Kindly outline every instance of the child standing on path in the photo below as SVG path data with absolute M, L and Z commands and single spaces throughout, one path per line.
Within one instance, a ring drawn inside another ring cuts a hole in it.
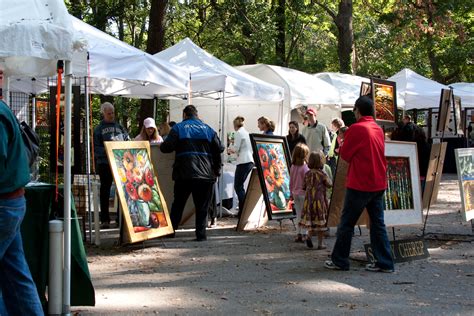
M 309 170 L 307 163 L 308 156 L 309 150 L 308 146 L 302 143 L 298 143 L 295 147 L 293 152 L 292 159 L 292 164 L 290 170 L 290 190 L 292 197 L 294 201 L 294 207 L 296 211 L 297 221 L 301 221 L 302 212 L 305 196 L 305 192 L 303 188 L 305 175 Z M 297 235 L 294 242 L 304 242 L 303 237 L 306 233 L 306 229 L 299 225 L 298 224 L 297 231 Z
M 326 194 L 326 189 L 332 186 L 332 182 L 323 169 L 325 162 L 324 154 L 320 151 L 318 152 L 311 152 L 308 161 L 308 166 L 310 170 L 306 173 L 304 181 L 305 199 L 301 219 L 299 225 L 309 230 L 308 231 L 306 243 L 309 248 L 313 248 L 313 244 L 311 238 L 313 231 L 316 231 L 318 238 L 318 245 L 317 249 L 325 249 L 326 247 L 323 243 L 324 232 L 327 218 L 328 202 Z

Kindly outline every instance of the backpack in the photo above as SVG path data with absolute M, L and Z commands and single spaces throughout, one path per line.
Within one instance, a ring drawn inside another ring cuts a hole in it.
M 40 148 L 40 139 L 38 135 L 26 122 L 22 121 L 19 125 L 20 130 L 23 141 L 26 151 L 28 162 L 30 169 L 31 170 L 39 154 Z

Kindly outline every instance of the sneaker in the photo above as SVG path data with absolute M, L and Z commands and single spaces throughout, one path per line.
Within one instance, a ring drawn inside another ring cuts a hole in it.
M 393 273 L 394 271 L 394 269 L 383 269 L 375 265 L 377 264 L 373 263 L 370 263 L 365 266 L 365 270 L 373 272 Z
M 216 218 L 214 217 L 212 218 L 211 219 L 210 223 L 208 227 L 211 228 L 213 228 L 217 226 L 216 222 Z
M 324 267 L 331 270 L 337 270 L 346 271 L 350 269 L 345 269 L 338 266 L 333 263 L 332 260 L 327 260 L 326 262 L 325 260 Z

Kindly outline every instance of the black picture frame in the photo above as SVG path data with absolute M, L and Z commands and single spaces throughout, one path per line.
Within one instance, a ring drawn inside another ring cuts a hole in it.
M 397 102 L 396 83 L 392 81 L 385 80 L 377 78 L 371 78 L 371 93 L 374 104 L 375 109 L 374 110 L 375 117 L 374 117 L 377 122 L 383 125 L 395 125 L 397 122 L 398 109 L 397 108 Z
M 295 213 L 290 202 L 290 169 L 291 161 L 288 144 L 286 138 L 282 136 L 257 134 L 250 134 L 250 138 L 254 156 L 254 160 L 257 170 L 268 216 L 270 220 L 274 219 L 295 218 Z

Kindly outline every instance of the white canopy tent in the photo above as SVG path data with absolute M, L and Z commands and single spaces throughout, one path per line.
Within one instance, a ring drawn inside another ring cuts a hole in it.
M 262 64 L 257 64 L 253 65 L 246 65 L 235 67 L 244 72 L 267 82 L 284 88 L 285 92 L 285 97 L 283 103 L 284 108 L 291 110 L 303 105 L 309 106 L 319 110 L 317 119 L 329 126 L 332 119 L 337 116 L 340 116 L 340 99 L 338 91 L 330 84 L 312 75 L 296 70 L 278 66 Z
M 324 72 L 320 73 L 314 74 L 314 76 L 327 82 L 333 86 L 338 91 L 340 99 L 341 106 L 344 108 L 353 108 L 355 101 L 359 98 L 360 94 L 360 89 L 362 82 L 370 82 L 369 78 L 362 77 L 348 74 L 331 72 Z
M 191 102 L 198 107 L 200 117 L 216 130 L 220 130 L 222 138 L 226 131 L 232 131 L 232 120 L 238 115 L 242 115 L 247 119 L 246 126 L 250 132 L 256 131 L 256 120 L 259 116 L 265 115 L 277 122 L 281 122 L 284 116 L 289 114 L 284 112 L 282 102 L 284 93 L 283 89 L 265 82 L 238 70 L 213 56 L 193 43 L 188 37 L 173 46 L 153 56 L 159 59 L 163 59 L 188 70 L 192 77 L 192 91 L 197 93 Z M 170 100 L 170 120 L 181 121 L 181 112 L 186 103 L 182 101 Z M 249 118 L 255 118 L 255 123 L 248 123 Z M 208 77 L 206 80 L 197 81 Z
M 0 68 L 5 74 L 5 95 L 8 96 L 9 77 L 15 75 L 40 76 L 48 76 L 54 74 L 58 60 L 65 60 L 65 121 L 64 188 L 64 248 L 63 289 L 63 314 L 70 314 L 71 240 L 71 155 L 70 151 L 71 145 L 71 63 L 76 37 L 72 27 L 72 22 L 63 1 L 59 0 L 39 0 L 35 1 L 17 0 L 13 3 L 7 0 L 0 0 L 0 56 Z
M 70 16 L 72 20 L 72 27 L 76 34 L 87 41 L 87 51 L 89 55 L 89 70 L 85 55 L 76 53 L 72 58 L 73 62 L 73 73 L 75 77 L 90 77 L 89 84 L 90 93 L 99 94 L 146 98 L 153 98 L 157 95 L 164 96 L 180 94 L 186 94 L 188 89 L 187 85 L 188 77 L 187 71 L 165 61 L 153 59 L 151 55 L 125 43 L 83 22 L 74 17 Z M 11 90 L 20 92 L 36 94 L 48 92 L 48 78 L 40 78 L 36 75 L 33 81 L 31 77 L 19 76 L 14 76 L 11 82 Z
M 454 90 L 454 95 L 457 96 L 461 97 L 461 104 L 463 108 L 468 107 L 474 107 L 474 83 L 471 83 L 461 82 L 459 83 L 454 83 L 449 85 L 450 88 L 451 86 Z
M 388 80 L 396 82 L 397 96 L 397 105 L 406 110 L 414 109 L 437 108 L 439 104 L 441 89 L 449 89 L 449 87 L 422 76 L 407 68 L 405 68 L 394 75 L 387 79 Z

